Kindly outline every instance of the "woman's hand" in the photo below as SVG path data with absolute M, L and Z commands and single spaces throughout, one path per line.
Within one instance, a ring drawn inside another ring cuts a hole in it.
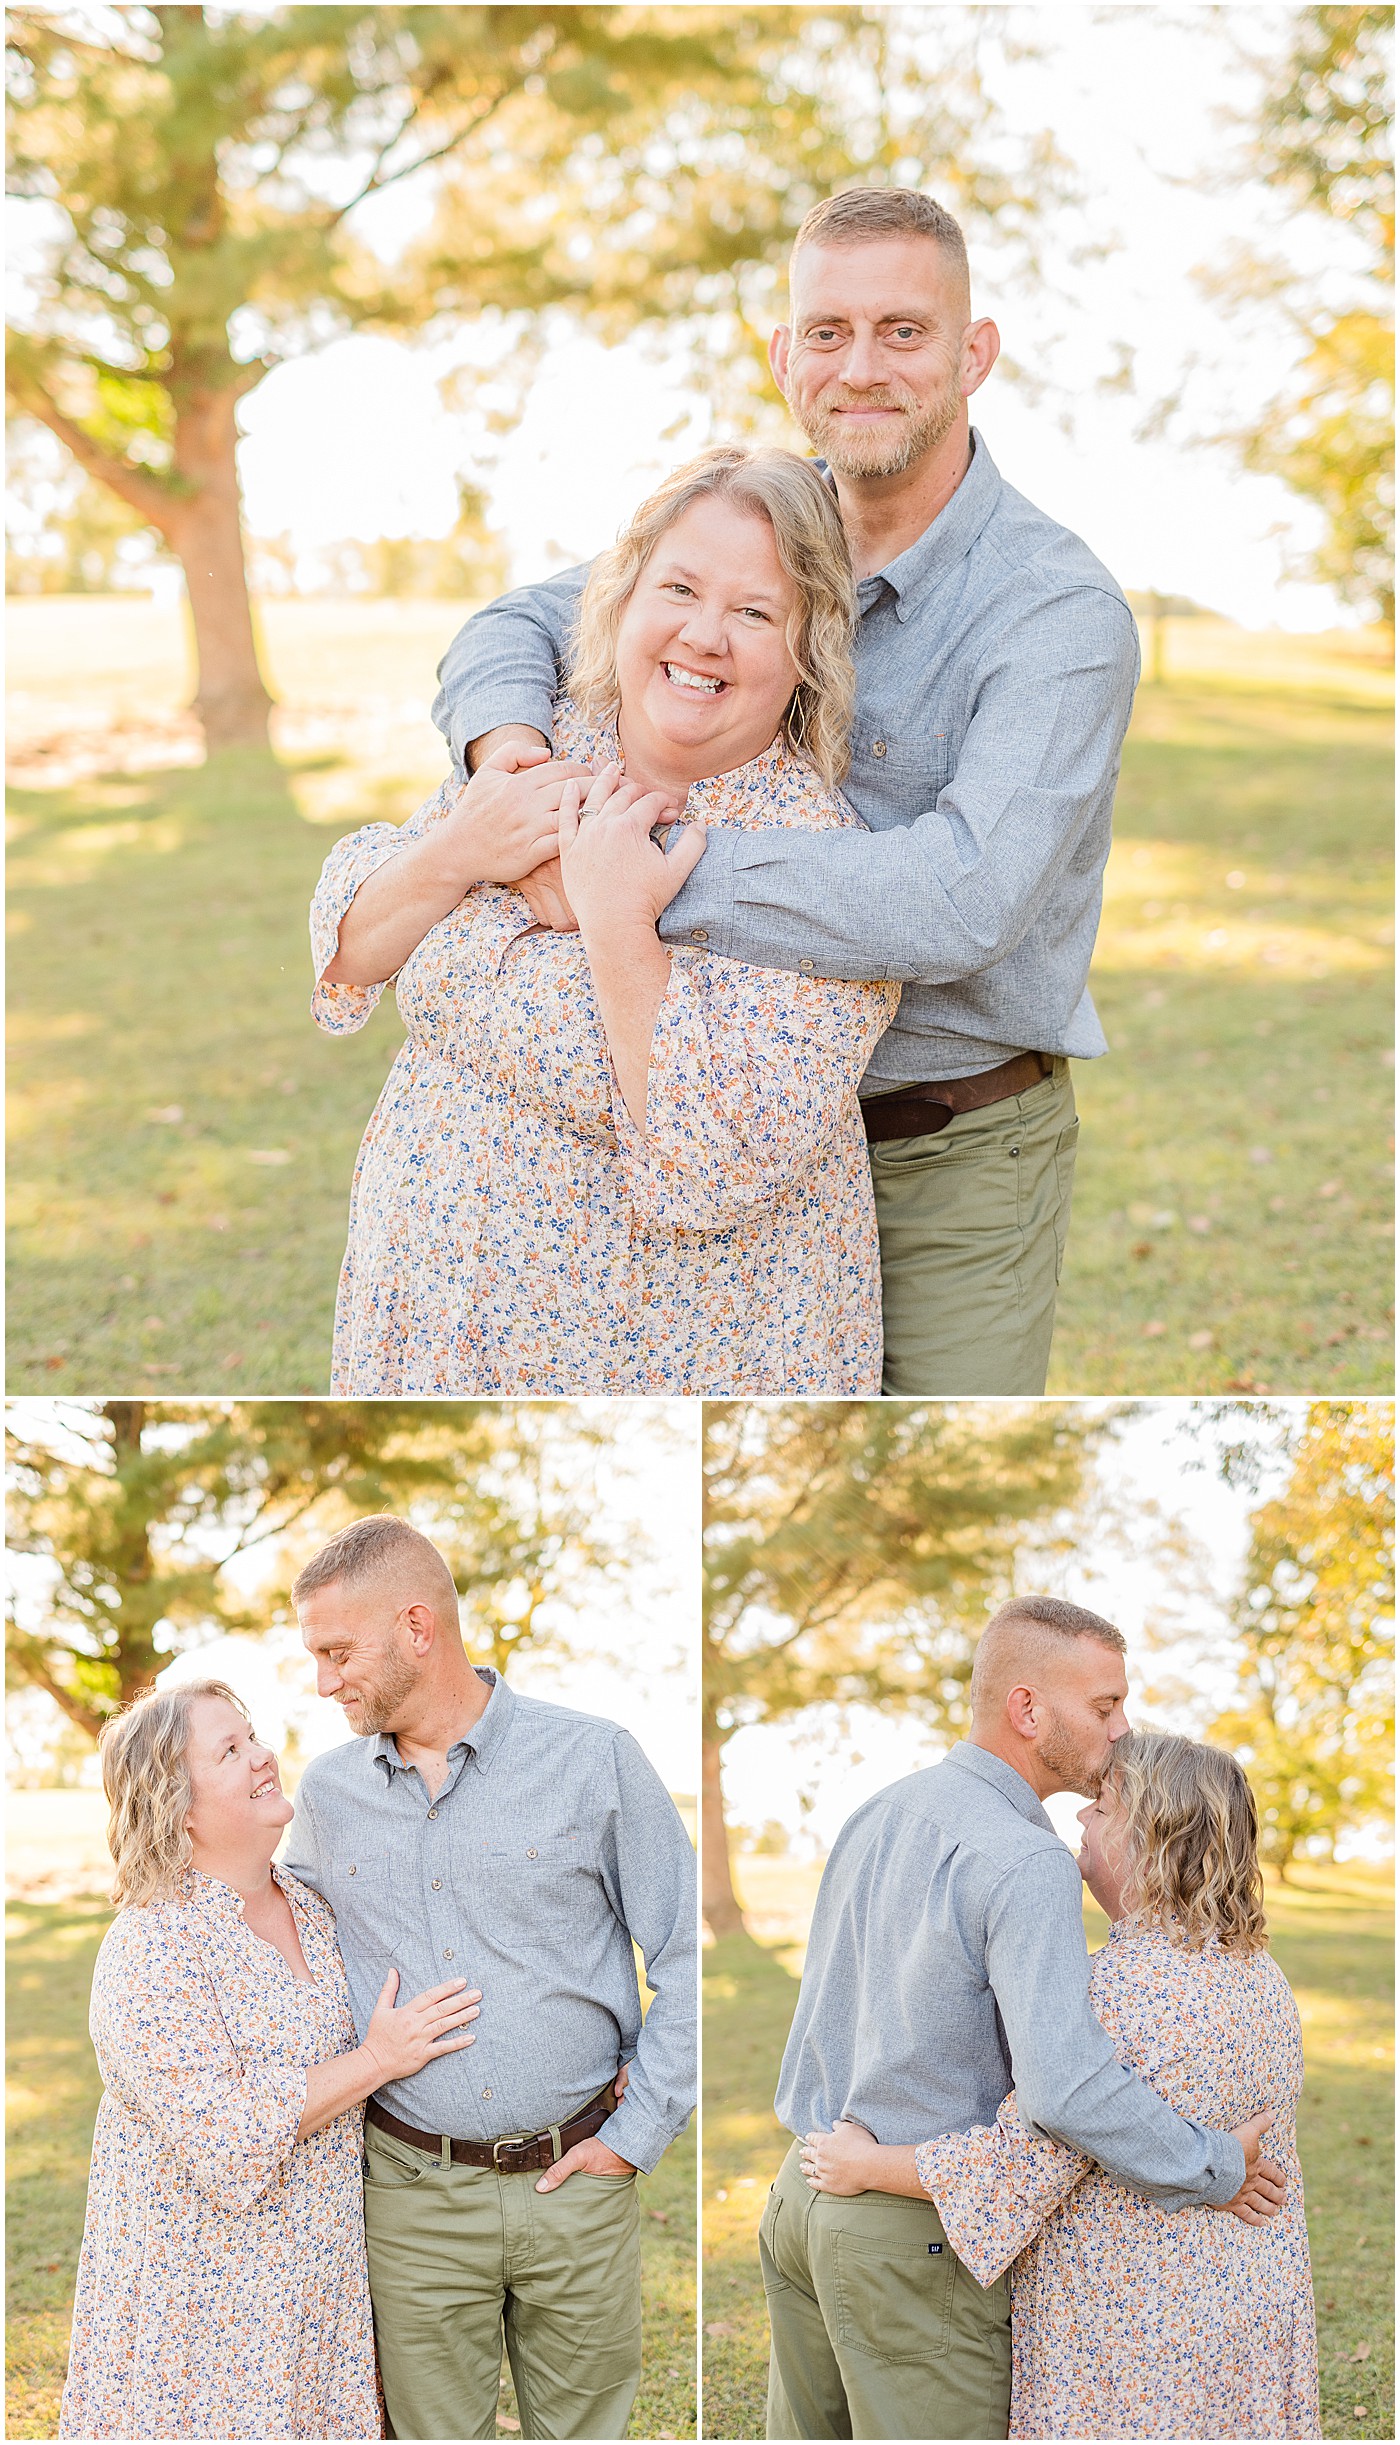
M 811 2188 L 847 2197 L 882 2186 L 875 2177 L 878 2172 L 879 2144 L 864 2127 L 849 2121 L 838 2122 L 831 2133 L 809 2132 L 802 2142 L 801 2169 Z
M 587 782 L 591 768 L 577 762 L 553 759 L 546 747 L 521 742 L 500 747 L 483 762 L 464 787 L 438 833 L 438 850 L 463 880 L 463 891 L 476 881 L 514 883 L 557 856 L 558 844 L 557 818 L 564 788 L 572 782 Z
M 562 789 L 558 809 L 559 856 L 565 891 L 582 930 L 630 931 L 641 927 L 654 932 L 657 920 L 697 865 L 705 847 L 705 827 L 699 822 L 684 825 L 668 855 L 650 838 L 653 826 L 674 821 L 676 809 L 665 793 L 647 791 L 623 778 L 618 765 L 606 765 L 584 793 L 584 784 L 570 778 Z
M 376 2087 L 411 2076 L 437 2056 L 460 2050 L 474 2042 L 473 2034 L 454 2034 L 478 2016 L 481 1992 L 467 1989 L 465 1980 L 450 1981 L 422 1993 L 395 2010 L 400 1973 L 393 1968 L 386 1978 L 368 2026 L 363 2049 L 377 2064 Z

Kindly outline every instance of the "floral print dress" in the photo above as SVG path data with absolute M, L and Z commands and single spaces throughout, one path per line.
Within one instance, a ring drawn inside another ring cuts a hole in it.
M 541 929 L 514 888 L 483 883 L 432 929 L 400 970 L 395 991 L 408 1032 L 359 1150 L 336 1320 L 331 1392 L 352 1395 L 879 1392 L 882 1353 L 878 1238 L 857 1086 L 873 1046 L 895 1012 L 900 987 L 787 974 L 688 948 L 675 950 L 651 1051 L 645 1133 L 631 1120 L 610 1061 L 581 936 Z M 313 1015 L 330 1034 L 360 1029 L 385 988 L 325 984 L 342 917 L 366 878 L 450 811 L 459 785 L 448 783 L 403 827 L 374 823 L 335 846 L 312 903 Z M 747 766 L 692 787 L 686 812 L 716 826 L 826 828 L 860 821 L 780 740 Z M 614 728 L 589 728 L 566 698 L 558 706 L 554 751 L 592 763 L 620 757 Z
M 90 2026 L 105 2090 L 97 2119 L 59 2436 L 86 2439 L 363 2439 L 382 2435 L 363 2229 L 361 2108 L 297 2141 L 308 2069 L 357 2043 L 331 1908 L 286 1871 L 273 1869 L 292 1909 L 312 1984 L 296 1977 L 276 1949 L 250 1933 L 231 1887 L 191 1872 L 181 1901 L 122 1910 L 102 1941 L 94 1975 Z
M 1315 2320 L 1295 2118 L 1303 2071 L 1299 2014 L 1285 1978 L 1267 1953 L 1227 1954 L 1214 1941 L 1195 1953 L 1161 1929 L 1133 1930 L 1120 1921 L 1091 1966 L 1090 2000 L 1124 2061 L 1185 2117 L 1228 2129 L 1270 2106 L 1277 2115 L 1264 2147 L 1288 2175 L 1288 2200 L 1278 2216 L 1256 2226 L 1204 2206 L 1168 2214 L 1112 2179 L 1081 2154 L 1025 2132 L 1010 2096 L 992 2128 L 945 2135 L 916 2149 L 919 2180 L 938 2206 L 952 2246 L 984 2286 L 1012 2263 L 1013 2386 L 1009 2434 L 1016 2438 L 1292 2439 L 1320 2435 Z

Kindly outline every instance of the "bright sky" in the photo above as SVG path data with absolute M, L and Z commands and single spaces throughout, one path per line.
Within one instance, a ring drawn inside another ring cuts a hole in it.
M 566 1627 L 582 1662 L 522 1656 L 511 1669 L 512 1687 L 621 1722 L 633 1733 L 674 1793 L 694 1794 L 697 1789 L 699 1538 L 698 1404 L 681 1401 L 578 1403 L 581 1410 L 615 1412 L 616 1440 L 593 1479 L 599 1524 L 636 1553 L 625 1580 L 604 1602 L 582 1605 Z M 307 1757 L 345 1741 L 348 1729 L 339 1707 L 316 1698 L 312 1666 L 293 1631 L 256 1638 L 231 1637 L 200 1646 L 168 1667 L 170 1681 L 213 1676 L 226 1679 L 246 1702 L 261 1734 L 280 1750 L 293 1726 Z M 254 1596 L 277 1565 L 271 1545 L 241 1558 L 229 1571 L 238 1588 Z M 42 1598 L 43 1566 L 16 1555 L 10 1561 L 22 1602 L 32 1607 Z M 61 1413 L 50 1404 L 30 1401 L 12 1405 L 25 1413 L 27 1432 L 46 1433 L 49 1418 L 61 1425 Z
M 1000 295 L 990 261 L 974 259 L 975 305 L 999 319 L 1008 354 L 1055 377 L 1055 395 L 1036 404 L 998 373 L 976 400 L 975 418 L 1006 478 L 1086 538 L 1126 587 L 1181 592 L 1248 625 L 1316 629 L 1344 617 L 1329 591 L 1288 578 L 1284 563 L 1317 533 L 1316 515 L 1275 480 L 1241 475 L 1224 452 L 1189 447 L 1184 434 L 1146 442 L 1136 429 L 1193 357 L 1218 371 L 1201 379 L 1201 410 L 1221 417 L 1273 392 L 1288 369 L 1278 336 L 1252 335 L 1203 300 L 1191 276 L 1241 240 L 1323 262 L 1331 238 L 1295 222 L 1285 240 L 1279 202 L 1262 189 L 1210 191 L 1209 180 L 1233 139 L 1219 120 L 1222 103 L 1249 90 L 1231 67 L 1224 36 L 1232 26 L 1262 45 L 1297 12 L 1276 8 L 1056 5 L 1007 12 L 1049 46 L 1048 59 L 1011 70 L 1001 93 L 1013 126 L 1050 127 L 1085 188 L 1088 210 L 1073 234 L 1113 247 L 1104 261 L 1077 266 L 1053 247 L 1045 269 L 1063 297 Z M 499 350 L 499 332 L 432 349 L 357 337 L 275 373 L 245 405 L 242 467 L 250 523 L 257 534 L 288 532 L 303 548 L 347 534 L 443 534 L 455 518 L 454 471 L 483 481 L 520 581 L 598 550 L 656 478 L 710 437 L 709 409 L 693 375 L 630 344 L 611 349 L 569 336 L 548 348 L 518 428 L 503 441 L 486 442 L 479 419 L 445 405 L 440 386 L 453 367 Z M 413 190 L 382 202 L 370 233 L 390 253 L 422 218 Z M 1134 352 L 1135 391 L 1109 394 L 1095 387 L 1114 371 L 1120 344 Z
M 1226 1486 L 1217 1474 L 1217 1433 L 1191 1431 L 1199 1405 L 1170 1400 L 1146 1403 L 1100 1454 L 1099 1472 L 1117 1518 L 1094 1530 L 1073 1553 L 1026 1571 L 1022 1584 L 1081 1603 L 1115 1621 L 1128 1640 L 1129 1718 L 1196 1735 L 1230 1689 L 1226 1607 L 1236 1592 L 1248 1542 L 1248 1519 L 1263 1495 Z M 817 1709 L 795 1723 L 741 1730 L 726 1747 L 725 1790 L 732 1820 L 756 1828 L 773 1819 L 794 1832 L 805 1826 L 803 1845 L 825 1853 L 846 1818 L 881 1787 L 945 1754 L 946 1743 L 910 1720 L 868 1709 L 853 1710 L 845 1733 L 834 1710 Z M 1047 1804 L 1053 1823 L 1077 1849 L 1076 1797 L 1061 1794 Z M 1208 1635 L 1204 1658 L 1193 1636 L 1174 1650 L 1148 1643 L 1148 1630 Z M 1164 1530 L 1176 1530 L 1188 1543 L 1185 1570 L 1166 1551 Z M 1266 1495 L 1281 1481 L 1282 1469 L 1263 1484 Z M 1218 1661 L 1212 1662 L 1208 1641 L 1218 1632 Z

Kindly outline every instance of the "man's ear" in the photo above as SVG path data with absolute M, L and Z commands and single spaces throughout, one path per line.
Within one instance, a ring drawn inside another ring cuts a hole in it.
M 415 1654 L 425 1656 L 433 1645 L 436 1633 L 436 1619 L 430 1607 L 420 1604 L 413 1604 L 403 1609 L 398 1618 L 400 1623 L 406 1631 Z
M 1016 1685 L 1007 1693 L 1006 1710 L 1012 1730 L 1023 1740 L 1033 1739 L 1036 1731 L 1035 1708 L 1035 1693 L 1026 1685 Z
M 999 356 L 1001 344 L 998 328 L 990 319 L 983 318 L 969 325 L 963 340 L 961 386 L 963 397 L 969 397 L 981 387 L 992 370 Z
M 768 358 L 771 372 L 780 391 L 786 396 L 792 336 L 791 327 L 781 323 L 775 329 L 769 341 Z

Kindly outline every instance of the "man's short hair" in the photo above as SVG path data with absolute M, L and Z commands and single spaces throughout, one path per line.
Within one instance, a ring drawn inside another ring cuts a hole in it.
M 808 212 L 796 233 L 792 251 L 794 258 L 803 246 L 812 242 L 835 247 L 849 246 L 886 236 L 924 236 L 937 241 L 965 286 L 970 286 L 966 244 L 960 224 L 933 197 L 913 188 L 856 186 L 827 197 Z
M 350 1588 L 366 1587 L 375 1581 L 415 1579 L 422 1585 L 423 1597 L 455 1623 L 458 1603 L 455 1585 L 443 1556 L 431 1541 L 408 1523 L 391 1514 L 369 1515 L 347 1525 L 316 1553 L 297 1576 L 291 1590 L 293 1604 L 336 1582 Z
M 991 1702 L 999 1668 L 1014 1644 L 1019 1648 L 1028 1631 L 1025 1643 L 1048 1656 L 1072 1641 L 1089 1638 L 1124 1655 L 1127 1643 L 1121 1631 L 1102 1616 L 1067 1601 L 1042 1595 L 1010 1599 L 988 1621 L 975 1651 L 970 1688 L 973 1715 Z

